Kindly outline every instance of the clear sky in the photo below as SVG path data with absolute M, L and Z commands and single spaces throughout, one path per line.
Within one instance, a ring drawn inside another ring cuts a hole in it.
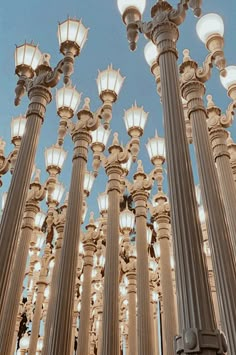
M 38 44 L 42 52 L 51 53 L 51 63 L 54 67 L 62 57 L 59 51 L 57 36 L 57 21 L 64 21 L 68 16 L 82 18 L 84 25 L 90 28 L 88 39 L 76 63 L 73 81 L 79 91 L 83 92 L 83 98 L 87 96 L 91 97 L 91 107 L 94 111 L 101 105 L 97 93 L 96 78 L 98 69 L 103 70 L 112 62 L 115 68 L 120 68 L 122 73 L 126 78 L 118 100 L 114 106 L 113 117 L 111 124 L 112 132 L 119 131 L 122 142 L 126 143 L 128 136 L 125 130 L 123 119 L 123 110 L 129 108 L 136 100 L 138 105 L 143 105 L 145 110 L 149 112 L 149 116 L 144 135 L 141 140 L 141 149 L 140 156 L 144 161 L 145 168 L 148 173 L 152 169 L 145 146 L 148 137 L 152 137 L 156 127 L 159 134 L 163 136 L 162 115 L 162 110 L 159 98 L 156 93 L 154 80 L 144 59 L 143 50 L 146 41 L 141 34 L 136 53 L 130 53 L 127 42 L 125 27 L 122 22 L 115 0 L 46 0 L 31 0 L 13 1 L 0 1 L 0 41 L 1 45 L 0 58 L 1 81 L 0 88 L 0 134 L 7 142 L 7 153 L 13 148 L 10 142 L 10 126 L 11 118 L 26 112 L 29 98 L 25 97 L 19 107 L 14 106 L 14 91 L 17 79 L 14 73 L 14 52 L 15 44 L 19 45 L 25 41 L 33 41 Z M 203 13 L 216 12 L 223 17 L 225 25 L 225 53 L 228 64 L 236 64 L 236 42 L 235 38 L 236 28 L 236 0 L 203 0 Z M 191 57 L 201 64 L 207 54 L 204 44 L 197 37 L 195 28 L 196 20 L 190 10 L 185 22 L 180 29 L 180 38 L 178 46 L 181 61 L 183 48 L 189 48 Z M 55 101 L 49 105 L 40 138 L 40 142 L 36 160 L 37 167 L 42 170 L 42 181 L 48 177 L 44 167 L 44 148 L 50 146 L 56 142 L 59 119 L 56 115 Z M 207 93 L 212 94 L 216 104 L 225 110 L 229 102 L 225 89 L 221 86 L 218 73 L 215 69 L 207 87 Z M 66 163 L 59 179 L 69 188 L 72 150 L 73 146 L 69 135 L 65 142 L 65 149 L 69 152 Z M 97 213 L 96 198 L 99 190 L 103 191 L 106 181 L 106 177 L 102 168 L 89 201 L 89 210 L 94 209 Z M 147 0 L 146 10 L 143 17 L 146 21 L 150 19 L 150 8 L 156 1 Z M 4 179 L 4 183 L 0 193 L 7 190 L 9 181 L 9 173 Z M 171 4 L 176 6 L 177 0 L 171 0 Z M 233 137 L 236 141 L 236 133 L 232 132 Z M 235 131 L 235 125 L 231 131 Z M 196 177 L 196 166 L 194 170 Z M 58 87 L 62 86 L 61 82 Z

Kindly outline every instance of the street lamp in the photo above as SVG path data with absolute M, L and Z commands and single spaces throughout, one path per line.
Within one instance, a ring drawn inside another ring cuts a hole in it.
M 64 73 L 64 82 L 68 83 L 73 70 L 73 58 L 78 55 L 83 46 L 87 32 L 80 21 L 67 19 L 63 24 L 59 24 L 60 44 L 60 49 L 65 57 L 58 64 L 55 69 L 51 68 L 49 62 L 49 54 L 42 55 L 38 47 L 33 44 L 24 44 L 15 48 L 15 57 L 16 73 L 19 78 L 15 92 L 16 93 L 15 104 L 18 106 L 22 97 L 27 91 L 30 102 L 26 115 L 27 121 L 25 131 L 27 132 L 23 136 L 15 168 L 15 173 L 12 178 L 8 193 L 9 195 L 3 214 L 0 230 L 0 235 L 1 255 L 0 259 L 1 269 L 4 277 L 0 277 L 0 303 L 3 304 L 10 277 L 10 271 L 12 267 L 24 209 L 37 147 L 41 124 L 43 123 L 47 104 L 52 100 L 51 89 L 57 85 L 60 79 L 61 74 Z M 79 24 L 75 33 L 75 24 Z M 9 235 L 7 244 L 5 235 Z M 81 33 L 84 33 L 83 39 L 81 40 Z M 6 351 L 1 349 L 3 353 Z
M 131 21 L 123 17 L 123 21 L 127 27 L 127 36 L 131 51 L 135 49 L 138 38 L 138 30 L 152 41 L 157 48 L 158 55 L 157 60 L 160 67 L 161 91 L 164 116 L 166 154 L 173 224 L 173 238 L 175 255 L 177 280 L 177 290 L 179 299 L 184 299 L 189 306 L 187 315 L 185 306 L 178 303 L 180 318 L 179 328 L 181 333 L 175 340 L 175 347 L 176 351 L 185 353 L 189 351 L 188 340 L 197 339 L 191 346 L 191 351 L 201 348 L 198 336 L 189 325 L 190 324 L 204 333 L 210 329 L 215 332 L 216 326 L 212 312 L 212 303 L 209 291 L 205 264 L 203 260 L 200 242 L 200 224 L 197 218 L 197 206 L 194 194 L 194 186 L 187 140 L 183 108 L 180 96 L 176 45 L 179 35 L 178 26 L 184 22 L 187 8 L 181 0 L 176 10 L 166 1 L 158 1 L 151 9 L 151 21 L 143 22 L 134 18 L 138 7 L 129 8 L 128 3 L 125 8 L 131 12 Z M 195 1 L 186 2 L 198 18 L 201 14 L 200 2 Z M 223 70 L 224 58 L 219 50 L 214 53 L 219 54 L 216 61 L 218 67 Z M 217 349 L 221 349 L 221 344 L 216 335 L 213 341 Z M 138 354 L 147 353 L 146 349 L 139 348 Z M 200 269 L 205 278 L 198 278 Z M 194 249 L 194 257 L 187 252 Z M 196 322 L 196 308 L 198 315 L 199 322 Z M 205 347 L 200 353 L 208 353 Z M 213 47 L 209 42 L 209 49 L 213 51 Z M 189 274 L 188 279 L 188 285 L 186 281 L 186 274 Z M 207 301 L 203 306 L 202 302 L 203 298 Z M 217 47 L 220 48 L 220 39 Z M 137 0 L 134 4 L 140 4 Z M 191 212 L 188 210 L 191 205 Z M 205 324 L 202 323 L 203 317 Z M 206 312 L 206 303 L 208 307 Z M 194 283 L 190 281 L 194 279 Z

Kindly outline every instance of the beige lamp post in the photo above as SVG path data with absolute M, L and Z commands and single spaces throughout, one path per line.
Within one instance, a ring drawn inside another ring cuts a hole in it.
M 16 161 L 20 147 L 21 141 L 24 133 L 27 120 L 25 116 L 20 115 L 19 117 L 16 117 L 12 119 L 11 126 L 11 140 L 14 145 L 14 149 L 11 155 L 10 160 L 10 165 L 11 165 L 10 169 L 12 173 L 13 173 Z
M 103 244 L 102 243 L 102 239 L 101 235 L 97 242 L 96 249 L 97 247 L 96 253 L 94 259 L 94 264 L 93 283 L 93 287 L 96 293 L 96 298 L 94 306 L 96 310 L 97 318 L 96 323 L 97 345 L 97 355 L 101 355 L 102 341 L 102 323 L 103 301 L 103 285 L 102 272 L 104 272 L 105 258 L 104 254 L 105 252 L 105 248 Z
M 43 254 L 40 272 L 38 281 L 37 282 L 37 293 L 34 313 L 32 323 L 32 328 L 30 338 L 30 342 L 29 346 L 28 355 L 34 355 L 36 352 L 39 333 L 41 318 L 42 320 L 42 308 L 45 296 L 45 290 L 48 284 L 47 276 L 48 274 L 48 261 L 51 256 L 50 253 L 51 249 L 49 244 L 47 244 L 44 251 L 44 256 Z
M 96 249 L 95 240 L 97 238 L 96 225 L 94 224 L 94 220 L 93 213 L 91 213 L 89 223 L 86 227 L 87 230 L 82 241 L 83 243 L 84 252 L 83 283 L 83 289 L 81 299 L 80 323 L 78 339 L 78 355 L 89 355 L 89 319 L 88 314 L 90 314 L 91 296 L 91 285 L 92 275 L 93 259 L 94 253 Z
M 55 250 L 54 267 L 52 272 L 52 276 L 50 286 L 50 295 L 48 304 L 48 308 L 46 318 L 44 334 L 43 348 L 42 352 L 45 354 L 47 353 L 49 344 L 50 336 L 50 331 L 53 319 L 52 320 L 54 312 L 53 312 L 57 288 L 58 272 L 62 246 L 64 229 L 66 218 L 67 207 L 68 201 L 68 193 L 63 204 L 60 208 L 60 213 L 54 211 L 54 222 L 56 231 L 58 235 L 56 241 Z
M 13 335 L 14 333 L 20 299 L 22 290 L 22 286 L 25 274 L 25 270 L 31 238 L 35 227 L 40 230 L 45 217 L 44 215 L 40 213 L 39 202 L 44 199 L 46 192 L 44 188 L 40 183 L 40 170 L 37 170 L 34 181 L 30 185 L 29 193 L 27 198 L 19 242 L 11 275 L 11 279 L 8 291 L 5 299 L 5 303 L 1 305 L 0 347 L 0 352 L 7 354 L 11 352 Z
M 166 352 L 169 353 L 173 352 L 173 340 L 177 333 L 177 324 L 175 310 L 175 305 L 172 278 L 172 272 L 170 262 L 170 207 L 166 196 L 163 192 L 162 186 L 163 180 L 163 165 L 165 161 L 165 143 L 163 138 L 159 137 L 156 132 L 155 137 L 151 138 L 146 145 L 149 155 L 151 161 L 155 167 L 154 170 L 154 176 L 157 183 L 158 190 L 157 194 L 153 197 L 153 205 L 151 208 L 151 213 L 155 222 L 154 227 L 157 234 L 157 239 L 159 243 L 160 251 L 160 257 L 159 261 L 160 271 L 160 281 L 162 293 L 163 307 L 164 326 L 163 328 L 165 340 Z
M 2 272 L 0 278 L 0 303 L 3 304 L 7 289 L 16 249 L 24 209 L 37 147 L 41 125 L 44 119 L 47 104 L 51 101 L 51 88 L 57 85 L 61 74 L 64 73 L 64 81 L 67 82 L 67 78 L 71 75 L 71 69 L 73 69 L 73 61 L 70 60 L 78 55 L 86 38 L 87 33 L 80 20 L 67 20 L 63 24 L 59 24 L 60 45 L 60 49 L 64 56 L 63 60 L 59 62 L 55 69 L 52 69 L 49 64 L 49 55 L 42 55 L 37 46 L 30 44 L 25 44 L 16 48 L 15 55 L 16 73 L 19 77 L 16 89 L 16 95 L 15 104 L 18 105 L 22 96 L 27 91 L 30 102 L 28 110 L 26 114 L 27 121 L 26 126 L 26 134 L 23 135 L 14 172 L 8 193 L 8 197 L 1 221 L 0 232 L 0 264 Z M 70 31 L 70 26 L 78 28 L 78 31 Z M 6 241 L 5 235 L 9 235 Z
M 203 255 L 201 248 L 201 230 L 197 215 L 197 205 L 194 193 L 194 185 L 187 139 L 183 109 L 180 95 L 176 45 L 179 35 L 178 26 L 184 21 L 187 9 L 186 2 L 181 1 L 176 10 L 166 1 L 158 1 L 152 8 L 151 12 L 152 20 L 147 23 L 140 21 L 142 11 L 145 1 L 127 2 L 119 0 L 118 4 L 123 4 L 122 12 L 123 20 L 127 26 L 127 34 L 131 50 L 135 49 L 139 30 L 145 34 L 156 45 L 158 54 L 157 60 L 160 66 L 161 91 L 164 115 L 165 136 L 170 197 L 173 237 L 176 268 L 176 275 L 179 321 L 180 336 L 176 337 L 175 349 L 180 354 L 197 351 L 202 354 L 222 352 L 226 349 L 225 344 L 222 348 L 222 338 L 216 330 L 216 326 L 213 314 L 213 309 Z M 201 12 L 199 1 L 187 1 L 196 16 L 200 16 Z M 205 341 L 210 330 L 212 333 L 211 342 Z M 179 301 L 185 299 L 184 303 Z
M 136 228 L 136 237 L 137 259 L 137 328 L 138 350 L 138 354 L 154 354 L 153 326 L 151 318 L 151 309 L 149 281 L 148 258 L 148 249 L 146 236 L 147 234 L 146 226 L 147 210 L 147 201 L 150 189 L 152 185 L 143 170 L 142 162 L 139 159 L 137 171 L 134 175 L 134 182 L 129 189 L 135 204 Z
M 71 133 L 75 145 L 71 181 L 66 220 L 63 243 L 58 274 L 58 290 L 56 296 L 49 350 L 51 354 L 62 354 L 70 351 L 71 343 L 71 330 L 75 279 L 80 231 L 80 226 L 82 219 L 83 191 L 84 177 L 88 151 L 88 147 L 91 141 L 90 130 L 97 129 L 98 120 L 90 111 L 88 98 L 85 103 L 82 109 L 78 114 L 78 123 L 72 126 Z M 68 331 L 64 333 L 65 326 Z M 65 282 L 68 287 L 64 288 Z
M 129 355 L 133 355 L 137 354 L 137 314 L 136 307 L 137 288 L 136 261 L 136 249 L 133 245 L 130 249 L 129 254 L 129 261 L 127 265 L 126 274 L 128 281 L 127 291 L 128 295 L 128 308 L 129 312 L 128 323 L 128 343 Z
M 236 204 L 236 189 L 231 167 L 230 164 L 230 154 L 228 150 L 227 143 L 228 133 L 224 127 L 230 126 L 233 118 L 231 105 L 227 111 L 226 115 L 222 115 L 220 110 L 214 103 L 210 94 L 207 97 L 208 104 L 207 105 L 207 113 L 208 117 L 207 122 L 210 138 L 211 145 L 213 150 L 213 155 L 217 169 L 222 196 L 225 208 L 226 218 L 228 223 L 233 246 L 234 256 L 236 258 L 236 215 L 234 207 Z M 233 94 L 233 89 L 231 86 L 229 92 Z M 236 87 L 236 85 L 234 85 L 234 90 Z
M 193 142 L 195 147 L 199 176 L 204 208 L 208 216 L 206 220 L 206 224 L 208 232 L 209 243 L 212 253 L 212 264 L 215 275 L 217 292 L 219 298 L 219 302 L 222 325 L 222 329 L 227 337 L 229 349 L 228 352 L 233 354 L 236 350 L 236 344 L 234 323 L 236 327 L 236 302 L 235 298 L 236 290 L 236 267 L 232 244 L 235 240 L 235 235 L 231 233 L 234 229 L 228 225 L 225 212 L 225 207 L 223 204 L 222 195 L 216 169 L 208 133 L 208 129 L 206 120 L 207 116 L 203 101 L 203 97 L 205 90 L 204 83 L 208 78 L 210 74 L 210 64 L 214 59 L 220 70 L 224 68 L 222 53 L 211 51 L 202 70 L 189 56 L 189 51 L 185 49 L 183 62 L 180 67 L 181 79 L 181 88 L 182 96 L 188 101 L 189 117 L 191 121 L 192 127 Z M 220 31 L 217 27 L 219 19 L 214 17 L 215 30 L 217 36 L 222 39 Z M 217 164 L 223 163 L 222 157 Z M 219 257 L 223 264 L 219 266 Z M 205 40 L 210 41 L 211 37 Z M 221 168 L 219 173 L 223 173 Z M 211 14 L 203 16 L 211 16 Z M 226 192 L 224 188 L 222 192 Z M 212 34 L 213 38 L 216 35 Z

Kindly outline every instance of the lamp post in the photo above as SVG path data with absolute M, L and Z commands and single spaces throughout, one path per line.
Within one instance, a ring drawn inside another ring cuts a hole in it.
M 16 73 L 19 77 L 16 89 L 16 95 L 15 104 L 18 105 L 22 96 L 27 91 L 30 102 L 26 116 L 27 119 L 25 131 L 26 132 L 23 136 L 9 190 L 5 208 L 2 217 L 0 229 L 0 264 L 2 272 L 0 278 L 0 304 L 3 304 L 8 286 L 8 282 L 15 254 L 21 222 L 26 200 L 40 132 L 40 128 L 44 118 L 47 104 L 51 101 L 51 89 L 58 84 L 61 74 L 64 73 L 64 82 L 70 76 L 73 68 L 73 58 L 78 55 L 87 34 L 81 21 L 73 20 L 68 20 L 59 25 L 59 35 L 60 49 L 65 58 L 59 62 L 55 69 L 52 69 L 49 64 L 49 55 L 42 56 L 37 46 L 30 44 L 25 44 L 16 48 L 15 55 L 16 69 Z M 79 29 L 76 31 L 70 31 L 71 26 Z M 82 34 L 78 31 L 82 29 Z M 4 238 L 7 234 L 8 238 Z
M 134 175 L 134 182 L 130 188 L 130 192 L 133 198 L 135 205 L 136 227 L 136 237 L 137 259 L 137 327 L 138 349 L 138 354 L 153 354 L 154 352 L 153 325 L 151 319 L 151 309 L 149 281 L 148 256 L 146 235 L 147 201 L 150 189 L 152 185 L 146 174 L 144 173 L 141 161 L 139 159 L 137 171 Z
M 121 231 L 124 236 L 122 244 L 124 249 L 122 253 L 123 257 L 129 262 L 127 263 L 123 263 L 124 267 L 124 271 L 128 281 L 127 291 L 128 295 L 128 308 L 129 312 L 128 323 L 128 347 L 129 355 L 135 355 L 137 352 L 137 324 L 136 317 L 137 319 L 136 304 L 136 297 L 137 293 L 136 280 L 136 251 L 135 247 L 131 245 L 130 240 L 130 234 L 133 230 L 135 222 L 135 215 L 126 206 L 126 209 L 120 213 L 120 227 Z
M 175 349 L 180 354 L 196 350 L 203 354 L 221 352 L 227 348 L 222 346 L 222 338 L 217 330 L 213 314 L 213 307 L 206 273 L 206 269 L 200 243 L 201 237 L 201 231 L 199 222 L 197 218 L 197 206 L 194 191 L 194 186 L 185 128 L 184 114 L 180 95 L 178 71 L 176 62 L 177 58 L 176 43 L 179 36 L 178 27 L 184 20 L 187 7 L 185 2 L 181 1 L 178 7 L 174 12 L 171 5 L 165 1 L 158 1 L 152 8 L 151 12 L 152 20 L 147 23 L 136 21 L 141 19 L 141 12 L 138 5 L 145 3 L 136 1 L 131 7 L 127 2 L 122 12 L 124 22 L 127 26 L 127 34 L 131 49 L 135 49 L 138 36 L 138 29 L 151 39 L 157 48 L 160 69 L 161 91 L 164 115 L 165 136 L 167 159 L 168 176 L 170 193 L 171 216 L 173 233 L 174 251 L 176 266 L 176 279 L 177 289 L 180 336 L 176 337 Z M 201 15 L 200 2 L 191 0 L 190 5 L 196 16 Z M 211 342 L 205 340 L 210 329 L 212 333 Z M 186 299 L 183 305 L 182 299 Z M 118 4 L 124 2 L 119 0 Z
M 163 306 L 164 330 L 165 343 L 166 347 L 166 352 L 169 353 L 173 352 L 173 340 L 177 333 L 177 323 L 175 311 L 175 304 L 172 277 L 172 272 L 170 262 L 171 253 L 170 252 L 170 207 L 167 198 L 162 189 L 163 177 L 163 168 L 162 166 L 165 160 L 165 146 L 164 139 L 156 135 L 154 138 L 150 139 L 146 146 L 149 154 L 150 159 L 154 165 L 154 176 L 157 182 L 158 192 L 153 198 L 153 205 L 150 210 L 154 220 L 154 227 L 157 234 L 157 239 L 159 243 L 160 251 L 159 266 L 160 264 L 160 281 L 162 293 Z
M 234 336 L 236 329 L 234 326 L 236 319 L 236 302 L 235 298 L 236 288 L 236 271 L 235 258 L 233 253 L 232 244 L 235 240 L 235 235 L 230 233 L 233 229 L 228 226 L 219 183 L 211 148 L 206 119 L 206 113 L 203 102 L 204 89 L 204 82 L 210 74 L 210 70 L 204 66 L 204 69 L 198 70 L 197 63 L 192 60 L 189 56 L 189 50 L 184 50 L 184 60 L 180 67 L 181 79 L 181 89 L 182 95 L 188 102 L 189 115 L 192 125 L 192 130 L 193 140 L 196 152 L 196 157 L 197 161 L 204 208 L 208 213 L 208 217 L 206 220 L 209 242 L 211 248 L 212 254 L 213 269 L 215 274 L 222 324 L 222 328 L 227 338 L 229 347 L 228 352 L 233 354 L 236 350 L 236 340 Z M 217 55 L 216 62 L 221 70 L 224 65 L 220 62 Z M 219 265 L 219 257 L 222 261 L 222 265 Z M 221 164 L 219 160 L 217 164 Z M 226 283 L 226 276 L 228 281 Z M 223 192 L 226 192 L 224 188 Z
M 5 302 L 1 308 L 0 346 L 0 351 L 5 354 L 11 354 L 12 342 L 19 305 L 22 290 L 22 286 L 25 274 L 25 270 L 30 242 L 32 237 L 35 225 L 40 229 L 45 218 L 44 214 L 39 213 L 40 209 L 39 206 L 39 202 L 44 199 L 46 191 L 40 183 L 40 172 L 38 169 L 34 180 L 30 185 L 28 196 L 26 203 L 20 237 L 15 260 L 12 271 L 8 292 L 6 295 Z M 42 219 L 38 217 L 41 215 Z
M 85 103 L 81 111 L 78 112 L 78 120 L 76 124 L 72 125 L 71 132 L 72 138 L 75 145 L 74 149 L 72 173 L 71 180 L 64 237 L 58 274 L 58 291 L 56 296 L 49 350 L 51 354 L 64 354 L 70 352 L 71 342 L 71 330 L 74 294 L 75 278 L 78 254 L 78 249 L 80 233 L 80 226 L 82 219 L 83 192 L 85 168 L 87 162 L 88 148 L 91 141 L 90 131 L 96 129 L 98 124 L 98 118 L 93 116 L 90 110 L 89 103 L 89 99 L 85 99 Z M 67 332 L 63 331 L 67 328 Z M 67 286 L 65 289 L 65 282 Z
M 93 256 L 96 249 L 95 240 L 97 236 L 96 230 L 96 226 L 94 223 L 93 213 L 91 213 L 89 223 L 86 227 L 87 230 L 82 241 L 84 250 L 84 258 L 83 277 L 84 275 L 83 283 L 83 287 L 81 299 L 80 325 L 78 339 L 78 355 L 89 355 L 89 319 L 88 315 L 90 314 L 91 294 L 91 284 L 93 261 Z

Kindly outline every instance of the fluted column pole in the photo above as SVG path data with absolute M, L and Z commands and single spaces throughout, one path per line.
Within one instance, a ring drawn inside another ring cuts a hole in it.
M 128 281 L 128 286 L 127 290 L 128 294 L 128 305 L 129 309 L 128 328 L 128 343 L 129 355 L 136 355 L 137 353 L 137 332 L 136 311 L 136 296 L 137 292 L 136 279 L 136 270 L 131 270 L 126 273 L 126 274 Z
M 153 318 L 154 326 L 153 325 L 154 333 L 154 353 L 155 355 L 159 355 L 159 343 L 158 332 L 157 315 L 157 304 L 155 300 L 152 303 L 153 311 L 152 309 L 153 314 Z
M 236 202 L 236 188 L 232 171 L 230 164 L 230 156 L 227 145 L 228 132 L 224 128 L 222 124 L 224 121 L 223 117 L 221 117 L 221 110 L 217 107 L 215 105 L 212 99 L 212 96 L 208 95 L 207 97 L 208 101 L 207 110 L 208 118 L 207 122 L 209 131 L 210 140 L 213 151 L 213 155 L 217 169 L 218 177 L 225 209 L 226 214 L 226 218 L 228 223 L 230 235 L 232 241 L 234 256 L 236 259 L 236 208 L 235 210 Z
M 16 257 L 12 272 L 12 277 L 7 296 L 6 296 L 4 308 L 2 314 L 0 332 L 0 353 L 7 354 L 11 354 L 13 334 L 14 334 L 16 321 L 23 284 L 23 279 L 24 281 L 26 263 L 28 254 L 30 241 L 34 227 L 35 218 L 36 214 L 39 210 L 38 203 L 32 201 L 26 204 L 25 213 L 23 218 L 23 222 L 22 229 L 17 250 Z
M 138 169 L 134 176 L 134 183 L 130 189 L 135 205 L 136 227 L 136 237 L 137 259 L 137 327 L 138 349 L 138 355 L 147 354 L 154 354 L 153 326 L 151 316 L 151 305 L 150 298 L 149 277 L 148 254 L 148 249 L 146 236 L 147 234 L 146 226 L 148 189 L 150 191 L 151 185 L 147 178 L 146 174 L 144 173 L 141 161 L 138 161 Z
M 58 274 L 60 261 L 62 244 L 63 240 L 63 236 L 66 217 L 67 203 L 66 201 L 65 204 L 61 208 L 61 213 L 55 217 L 55 227 L 57 231 L 58 235 L 56 242 L 55 249 L 55 253 L 54 264 L 50 286 L 50 292 L 47 312 L 44 333 L 44 339 L 43 344 L 42 355 L 46 355 L 48 353 L 48 349 L 50 340 L 52 325 L 54 312 L 54 308 L 57 290 Z
M 89 109 L 88 100 L 86 100 L 84 107 L 78 114 L 78 121 L 72 129 L 71 134 L 75 145 L 74 149 L 72 173 L 69 196 L 63 243 L 58 274 L 58 286 L 55 304 L 54 312 L 49 351 L 49 355 L 66 355 L 70 352 L 71 344 L 72 318 L 73 314 L 74 292 L 80 233 L 80 228 L 82 217 L 83 196 L 84 196 L 83 188 L 85 171 L 88 153 L 88 147 L 91 141 L 91 137 L 89 130 L 96 129 L 98 122 L 93 116 Z
M 97 311 L 98 315 L 98 334 L 97 339 L 98 337 L 97 344 L 97 354 L 100 355 L 101 355 L 102 345 L 102 325 L 103 311 L 102 306 L 99 306 Z
M 81 305 L 80 318 L 80 324 L 78 338 L 78 348 L 77 355 L 89 355 L 89 327 L 90 319 L 89 314 L 90 316 L 91 296 L 91 285 L 93 262 L 93 257 L 96 247 L 92 240 L 91 240 L 89 235 L 85 235 L 86 240 L 83 245 L 84 251 L 84 262 L 83 273 L 84 277 L 82 287 Z M 89 228 L 91 226 L 86 226 Z M 87 239 L 88 236 L 88 241 Z
M 0 316 L 7 292 L 16 250 L 18 238 L 29 187 L 37 147 L 39 138 L 40 130 L 46 111 L 46 106 L 51 100 L 50 88 L 39 85 L 35 85 L 29 90 L 28 95 L 31 101 L 26 115 L 27 120 L 26 124 L 25 133 L 23 136 L 10 186 L 8 192 L 6 203 L 1 220 L 0 231 L 0 309 Z
M 32 323 L 32 328 L 30 337 L 30 341 L 28 355 L 34 355 L 36 354 L 37 344 L 39 333 L 40 327 L 40 323 L 42 316 L 42 309 L 44 298 L 44 293 L 46 288 L 48 284 L 47 278 L 48 268 L 48 259 L 50 256 L 50 246 L 46 245 L 42 262 L 39 278 L 36 284 L 38 288 L 37 293 L 35 308 Z
M 176 13 L 176 17 L 171 13 L 172 7 L 166 2 L 160 2 L 153 9 L 153 16 L 156 21 L 150 34 L 153 41 L 157 46 L 160 69 L 162 100 L 163 106 L 168 175 L 170 194 L 171 215 L 176 273 L 176 281 L 178 308 L 178 314 L 180 334 L 176 339 L 176 350 L 178 354 L 184 354 L 189 352 L 215 355 L 219 348 L 221 352 L 221 339 L 217 333 L 205 262 L 201 246 L 201 231 L 198 214 L 191 163 L 186 134 L 184 115 L 179 86 L 179 78 L 177 66 L 177 57 L 176 44 L 178 37 L 178 31 L 176 23 L 183 21 L 179 12 Z M 165 21 L 159 21 L 158 16 L 165 10 Z M 209 344 L 207 335 L 210 330 L 212 336 Z
M 119 204 L 120 198 L 120 182 L 123 171 L 120 164 L 128 160 L 128 152 L 123 152 L 118 140 L 117 135 L 115 133 L 112 146 L 109 147 L 110 156 L 107 159 L 105 163 L 105 168 L 108 179 L 108 186 L 107 190 L 108 196 L 108 207 L 107 228 L 106 251 L 106 259 L 104 281 L 103 312 L 102 348 L 101 355 L 120 355 L 119 324 L 119 218 L 120 208 Z
M 160 256 L 159 260 L 160 272 L 160 283 L 162 292 L 163 308 L 163 323 L 164 327 L 163 331 L 165 338 L 166 350 L 167 354 L 172 353 L 173 351 L 173 340 L 177 334 L 177 323 L 175 311 L 175 306 L 174 291 L 173 286 L 171 265 L 170 261 L 171 257 L 170 248 L 170 208 L 166 197 L 160 190 L 157 195 L 154 197 L 157 207 L 154 207 L 152 212 L 154 219 L 158 224 L 157 235 L 160 247 Z
M 2 315 L 0 329 L 0 353 L 11 354 L 12 342 L 18 312 L 18 308 L 20 301 L 25 273 L 26 265 L 30 243 L 35 224 L 35 216 L 40 209 L 39 206 L 39 201 L 43 199 L 45 195 L 45 190 L 40 186 L 38 173 L 34 181 L 30 186 L 29 197 L 25 209 L 21 231 L 14 264 L 11 275 L 11 279 L 8 292 L 6 296 L 4 307 L 2 309 Z
M 228 342 L 228 354 L 236 354 L 236 300 L 235 296 L 236 292 L 236 269 L 231 240 L 221 193 L 208 133 L 208 129 L 206 120 L 207 116 L 203 101 L 203 96 L 205 92 L 204 84 L 197 78 L 197 64 L 188 55 L 188 51 L 185 51 L 184 61 L 180 68 L 182 75 L 182 82 L 181 89 L 183 97 L 188 101 L 189 117 L 192 124 L 192 132 L 195 149 L 198 168 L 200 184 L 204 209 L 207 213 L 206 224 L 211 252 L 213 269 L 215 277 L 217 293 L 219 300 L 219 304 L 222 327 Z

